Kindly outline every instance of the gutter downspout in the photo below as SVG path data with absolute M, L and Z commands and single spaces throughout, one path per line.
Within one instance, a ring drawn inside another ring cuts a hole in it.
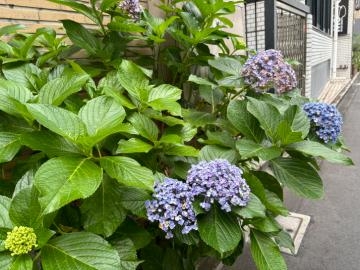
M 339 2 L 342 0 L 335 0 L 334 3 L 334 9 L 333 13 L 334 17 L 333 30 L 333 46 L 332 65 L 332 73 L 331 77 L 332 79 L 336 79 L 337 67 L 337 60 L 338 40 L 339 20 L 339 11 L 338 13 L 339 7 Z

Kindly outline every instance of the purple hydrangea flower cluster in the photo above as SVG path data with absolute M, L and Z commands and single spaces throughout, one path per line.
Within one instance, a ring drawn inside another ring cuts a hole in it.
M 229 212 L 231 211 L 231 206 L 246 206 L 249 200 L 250 189 L 246 182 L 242 177 L 242 170 L 231 164 L 226 159 L 217 159 L 209 162 L 204 161 L 192 166 L 188 173 L 187 182 L 191 188 L 194 195 L 202 197 L 204 199 L 200 205 L 204 210 L 209 211 L 212 205 L 217 201 L 220 205 L 222 210 Z
M 121 9 L 129 15 L 132 19 L 137 20 L 139 19 L 141 11 L 142 11 L 141 6 L 139 2 L 139 0 L 124 0 L 119 4 L 119 8 Z
M 166 178 L 163 182 L 156 183 L 154 189 L 153 200 L 147 201 L 145 203 L 148 218 L 151 222 L 158 221 L 159 223 L 159 228 L 166 232 L 166 238 L 168 239 L 173 237 L 173 231 L 176 227 L 181 228 L 181 232 L 184 234 L 188 233 L 192 230 L 197 230 L 197 225 L 195 213 L 192 207 L 192 204 L 194 197 L 188 184 L 182 182 L 171 178 Z
M 244 77 L 245 83 L 249 85 L 257 91 L 264 91 L 269 89 L 274 88 L 277 93 L 283 93 L 287 91 L 291 90 L 296 87 L 297 81 L 295 72 L 291 66 L 287 63 L 285 61 L 280 51 L 272 49 L 263 51 L 248 59 L 245 64 L 242 73 Z
M 316 102 L 308 103 L 304 104 L 303 109 L 307 115 L 315 129 L 315 132 L 320 139 L 326 143 L 330 142 L 336 142 L 338 137 L 341 132 L 343 122 L 342 117 L 340 113 L 334 105 L 324 103 Z

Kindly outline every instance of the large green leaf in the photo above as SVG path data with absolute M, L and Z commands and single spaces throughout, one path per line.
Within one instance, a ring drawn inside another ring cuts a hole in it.
M 33 268 L 33 262 L 30 256 L 26 254 L 25 255 L 13 256 L 6 252 L 7 253 L 0 253 L 0 269 L 3 270 L 32 270 Z
M 43 214 L 46 214 L 55 211 L 70 202 L 82 198 L 87 198 L 95 192 L 101 183 L 103 176 L 102 170 L 94 163 L 88 159 L 77 157 L 56 157 L 44 163 L 35 174 L 35 185 L 39 192 L 39 200 Z
M 247 205 L 244 207 L 234 209 L 233 212 L 234 212 L 244 218 L 252 218 L 261 217 L 261 218 L 265 217 L 265 213 L 266 209 L 264 205 L 262 203 L 257 196 L 252 193 L 250 195 L 250 199 Z
M 81 48 L 85 49 L 90 55 L 97 55 L 102 53 L 102 45 L 99 39 L 79 23 L 69 20 L 62 20 L 62 22 L 68 36 L 73 43 Z
M 87 75 L 74 75 L 72 76 L 65 76 L 52 80 L 48 82 L 40 89 L 38 99 L 39 97 L 39 103 L 50 104 L 57 106 L 61 104 L 67 97 L 81 90 L 83 85 L 84 85 L 90 77 Z
M 81 206 L 81 211 L 83 215 L 83 220 L 84 228 L 88 231 L 108 237 L 114 233 L 117 228 L 124 220 L 126 216 L 126 212 L 121 203 L 121 189 L 119 186 L 119 184 L 109 177 L 105 177 L 102 184 L 96 192 L 92 196 L 85 200 Z
M 27 107 L 35 119 L 42 125 L 54 132 L 71 140 L 76 141 L 85 136 L 86 134 L 86 129 L 85 125 L 77 115 L 69 111 L 52 105 L 46 104 L 27 104 Z
M 154 122 L 149 118 L 143 114 L 137 113 L 133 113 L 128 119 L 129 121 L 141 136 L 149 140 L 154 142 L 157 141 L 159 132 L 158 128 Z
M 235 150 L 215 145 L 206 145 L 201 149 L 199 157 L 202 160 L 210 161 L 214 159 L 226 159 L 231 163 L 235 162 L 237 158 L 237 154 Z
M 11 133 L 7 132 L 0 132 L 0 163 L 7 162 L 12 160 L 19 150 L 21 146 L 18 134 Z
M 247 159 L 249 158 L 258 157 L 265 161 L 273 159 L 279 157 L 282 153 L 282 149 L 276 146 L 271 146 L 267 147 L 261 144 L 259 144 L 251 140 L 246 139 L 242 139 L 236 142 L 236 147 L 242 159 Z
M 279 124 L 281 119 L 281 116 L 278 110 L 273 106 L 263 101 L 258 100 L 254 98 L 248 97 L 247 110 L 259 121 L 260 125 L 268 136 L 273 139 L 275 138 L 275 135 Z
M 137 138 L 132 138 L 128 140 L 120 140 L 118 143 L 118 147 L 116 153 L 146 153 L 150 151 L 153 147 L 152 145 L 145 142 Z
M 146 217 L 146 214 L 145 201 L 152 199 L 149 193 L 142 189 L 130 187 L 122 187 L 121 190 L 121 205 L 125 208 L 130 211 L 135 215 L 143 217 Z
M 283 120 L 284 121 L 281 121 L 277 128 L 275 135 L 273 138 L 273 139 L 276 144 L 277 140 L 282 145 L 287 145 L 291 143 L 298 142 L 303 140 L 301 132 L 293 132 L 291 127 L 289 123 L 287 121 Z
M 149 94 L 148 100 L 148 104 L 154 109 L 160 111 L 165 110 L 174 115 L 181 115 L 181 107 L 179 103 L 176 102 L 181 98 L 181 93 L 182 91 L 178 88 L 171 85 L 165 84 L 153 88 Z
M 103 139 L 108 136 L 119 131 L 119 127 L 121 126 L 126 114 L 124 108 L 111 97 L 104 96 L 100 96 L 91 100 L 79 111 L 79 115 L 80 119 L 84 122 L 87 128 L 87 131 L 90 137 L 91 145 L 95 144 Z
M 93 22 L 98 23 L 98 19 L 94 10 L 84 4 L 79 3 L 75 1 L 69 0 L 49 0 L 49 1 L 66 6 L 67 6 L 84 15 L 93 21 Z
M 247 100 L 234 100 L 229 103 L 227 110 L 227 116 L 232 125 L 247 138 L 259 143 L 261 142 L 264 136 L 264 131 L 259 127 L 259 123 L 257 119 L 253 115 L 248 112 L 247 107 Z
M 241 229 L 239 223 L 237 219 L 233 214 L 224 212 L 219 209 L 214 205 L 210 211 L 198 217 L 198 227 L 201 239 L 207 244 L 222 254 L 229 251 L 234 250 L 239 243 L 242 237 Z
M 308 135 L 310 128 L 310 121 L 303 109 L 299 106 L 293 105 L 286 110 L 284 114 L 284 119 L 290 124 L 292 132 L 301 132 L 302 134 L 302 138 L 304 138 Z
M 320 157 L 330 162 L 337 163 L 345 165 L 353 165 L 353 161 L 348 157 L 341 153 L 335 151 L 325 146 L 320 143 L 312 141 L 301 141 L 303 142 L 299 142 L 291 144 L 287 146 L 287 149 L 294 150 L 313 156 L 318 157 Z
M 280 252 L 278 247 L 272 239 L 265 234 L 256 230 L 251 230 L 250 234 L 251 244 L 251 253 L 256 265 L 258 270 L 287 270 L 286 264 Z
M 278 158 L 270 162 L 270 165 L 273 170 L 276 177 L 281 183 L 293 191 L 300 196 L 307 198 L 313 199 L 317 199 L 323 197 L 323 185 L 320 177 L 315 169 L 310 165 L 304 161 L 292 158 Z
M 32 187 L 33 185 L 34 179 L 34 175 L 35 173 L 33 169 L 31 169 L 25 173 L 17 182 L 15 188 L 13 192 L 12 198 L 14 198 L 17 194 L 17 193 L 26 188 Z
M 135 222 L 132 218 L 127 218 L 121 225 L 114 235 L 114 239 L 119 239 L 129 238 L 133 242 L 136 249 L 137 250 L 141 249 L 147 246 L 151 241 L 154 237 L 154 236 L 145 229 L 142 224 L 141 219 L 138 219 L 139 223 Z
M 109 176 L 116 179 L 121 183 L 127 186 L 136 187 L 151 190 L 153 190 L 154 177 L 151 170 L 147 168 L 142 166 L 135 160 L 127 157 L 117 156 L 111 157 L 103 157 L 99 160 L 101 165 Z
M 209 65 L 223 72 L 240 77 L 240 75 L 242 71 L 242 64 L 237 60 L 232 58 L 226 57 L 219 57 L 208 61 Z
M 136 270 L 137 266 L 142 262 L 138 260 L 137 255 L 137 251 L 134 244 L 130 239 L 126 238 L 127 239 L 118 239 L 110 242 L 113 246 L 118 252 L 120 259 L 120 270 Z
M 21 134 L 21 144 L 22 144 L 34 150 L 39 150 L 43 152 L 50 157 L 59 156 L 71 155 L 82 154 L 82 151 L 76 145 L 65 138 L 54 133 L 46 130 L 36 131 L 28 133 Z
M 11 199 L 7 197 L 3 196 L 0 196 L 0 228 L 7 228 L 12 229 L 13 225 L 9 216 L 9 210 L 11 202 Z
M 167 155 L 182 156 L 186 156 L 197 157 L 199 152 L 197 149 L 191 146 L 181 144 L 177 143 L 173 143 L 169 144 L 167 143 L 163 145 L 163 152 Z
M 42 222 L 41 207 L 38 201 L 38 197 L 37 190 L 30 187 L 20 190 L 12 200 L 9 210 L 9 215 L 14 225 L 19 226 L 26 226 L 34 228 L 42 227 Z
M 62 270 L 66 269 L 89 270 L 120 270 L 120 258 L 117 251 L 107 242 L 101 237 L 91 233 L 85 232 L 77 232 L 63 235 L 50 241 L 43 247 L 41 251 L 42 264 L 44 270 Z

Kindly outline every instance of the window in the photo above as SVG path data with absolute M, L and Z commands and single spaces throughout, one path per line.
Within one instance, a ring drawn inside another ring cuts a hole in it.
M 313 25 L 322 31 L 330 34 L 331 20 L 331 0 L 306 0 L 306 4 L 310 7 L 312 15 L 313 15 Z

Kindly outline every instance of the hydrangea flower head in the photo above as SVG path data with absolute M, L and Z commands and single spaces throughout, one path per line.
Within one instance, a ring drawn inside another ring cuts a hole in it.
M 37 240 L 36 235 L 33 229 L 28 227 L 21 226 L 17 227 L 16 225 L 11 232 L 7 232 L 7 236 L 4 242 L 5 246 L 5 250 L 6 249 L 12 252 L 10 256 L 25 254 L 29 253 L 33 248 L 37 246 L 36 241 Z
M 259 53 L 248 59 L 245 64 L 242 72 L 242 76 L 244 76 L 245 83 L 249 85 L 257 91 L 265 91 L 271 88 L 275 88 L 277 93 L 283 93 L 287 91 L 291 90 L 296 87 L 297 81 L 295 72 L 291 66 L 287 63 L 285 61 L 280 51 L 271 49 Z
M 190 186 L 195 196 L 201 196 L 204 200 L 200 205 L 205 211 L 209 211 L 212 205 L 217 201 L 220 205 L 223 211 L 230 212 L 232 206 L 246 206 L 249 200 L 250 193 L 250 189 L 246 182 L 242 177 L 242 170 L 234 165 L 230 164 L 226 159 L 216 159 L 210 162 L 204 161 L 192 166 L 188 173 L 187 182 Z
M 342 117 L 340 113 L 334 105 L 323 103 L 317 102 L 308 103 L 304 104 L 303 109 L 307 115 L 312 125 L 315 130 L 315 132 L 320 139 L 326 143 L 330 142 L 336 142 L 338 137 L 341 132 L 343 122 Z
M 131 17 L 132 19 L 137 20 L 139 19 L 141 11 L 142 11 L 139 1 L 140 0 L 124 0 L 119 4 L 119 8 L 121 9 Z
M 171 178 L 165 178 L 164 182 L 159 182 L 155 184 L 153 199 L 145 202 L 148 218 L 151 222 L 158 221 L 159 223 L 159 228 L 166 232 L 166 238 L 168 239 L 173 237 L 173 230 L 176 228 L 180 228 L 182 233 L 186 234 L 193 230 L 197 230 L 197 226 L 195 213 L 193 209 L 192 204 L 194 197 L 188 184 L 182 182 Z

